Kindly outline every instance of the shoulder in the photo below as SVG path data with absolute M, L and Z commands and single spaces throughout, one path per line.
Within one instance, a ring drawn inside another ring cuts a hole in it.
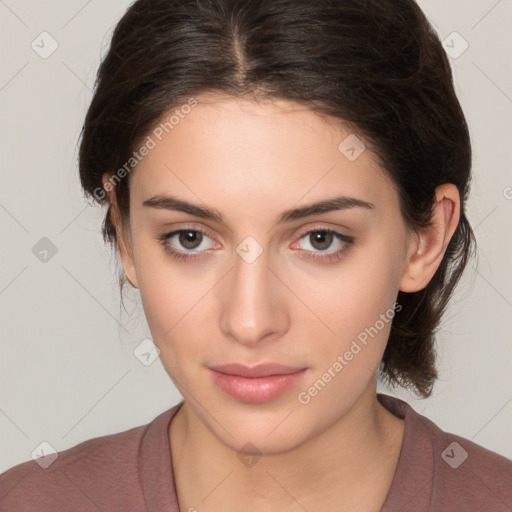
M 0 475 L 0 512 L 27 510 L 39 512 L 61 510 L 113 510 L 113 504 L 123 510 L 144 510 L 144 504 L 138 473 L 139 453 L 141 442 L 151 425 L 169 415 L 167 410 L 150 423 L 121 432 L 90 439 L 55 454 L 43 455 L 36 460 L 26 461 L 15 466 Z
M 422 421 L 426 428 L 430 432 L 434 454 L 434 485 L 432 493 L 432 502 L 454 507 L 467 506 L 471 510 L 508 511 L 512 510 L 512 460 L 488 449 L 468 439 L 441 429 L 430 420 L 422 416 Z
M 407 402 L 388 395 L 380 395 L 379 399 L 383 405 L 396 415 L 405 418 L 406 425 L 403 444 L 394 484 L 399 494 L 409 493 L 413 504 L 416 499 L 419 504 L 428 503 L 426 510 L 442 510 L 447 512 L 454 510 L 487 510 L 496 512 L 512 510 L 512 460 L 505 457 L 459 435 L 445 431 L 428 418 L 417 412 Z

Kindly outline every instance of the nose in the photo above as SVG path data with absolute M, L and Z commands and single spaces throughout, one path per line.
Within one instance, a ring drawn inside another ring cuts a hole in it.
M 233 267 L 226 278 L 221 293 L 221 303 L 220 326 L 223 333 L 229 338 L 245 346 L 259 346 L 264 342 L 269 342 L 275 340 L 283 335 L 289 327 L 289 313 L 287 307 L 286 297 L 287 289 L 276 275 L 276 270 L 269 268 L 270 261 L 265 250 L 254 261 L 244 257 L 243 252 L 234 254 Z

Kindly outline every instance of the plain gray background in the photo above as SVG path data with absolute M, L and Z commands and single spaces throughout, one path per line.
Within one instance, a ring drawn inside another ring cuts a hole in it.
M 104 211 L 88 205 L 82 197 L 77 173 L 77 143 L 85 112 L 90 101 L 97 67 L 109 43 L 112 29 L 130 3 L 126 0 L 45 0 L 0 0 L 0 44 L 2 48 L 0 78 L 1 131 L 0 136 L 2 184 L 0 191 L 1 258 L 0 303 L 2 333 L 0 349 L 0 471 L 31 458 L 31 454 L 44 440 L 60 451 L 92 437 L 118 432 L 147 422 L 182 399 L 158 360 L 145 367 L 132 352 L 149 333 L 136 290 L 126 302 L 127 311 L 120 311 L 116 263 L 99 234 Z M 468 211 L 479 245 L 479 262 L 470 264 L 447 313 L 438 337 L 440 378 L 430 399 L 419 400 L 405 392 L 378 389 L 401 398 L 442 427 L 512 459 L 512 297 L 510 221 L 512 217 L 511 133 L 512 117 L 512 76 L 510 63 L 512 0 L 421 0 L 420 4 L 436 28 L 450 54 L 458 93 L 469 122 L 474 150 L 474 182 Z M 51 50 L 51 37 L 59 47 L 45 59 L 39 53 Z M 46 262 L 39 258 L 41 247 L 49 249 Z

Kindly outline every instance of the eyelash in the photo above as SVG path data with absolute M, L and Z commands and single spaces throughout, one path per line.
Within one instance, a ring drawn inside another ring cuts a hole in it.
M 345 244 L 342 248 L 337 251 L 329 253 L 323 253 L 323 251 L 299 251 L 311 253 L 307 256 L 299 256 L 306 259 L 319 260 L 325 262 L 340 261 L 355 240 L 353 238 L 330 229 L 322 228 L 315 228 L 304 233 L 298 238 L 301 240 L 311 234 L 320 232 L 326 234 L 331 234 L 337 239 L 341 241 Z M 203 258 L 203 254 L 208 251 L 179 251 L 171 248 L 168 243 L 169 239 L 178 234 L 186 232 L 200 233 L 206 237 L 211 238 L 205 231 L 196 228 L 192 229 L 182 228 L 184 229 L 177 230 L 159 235 L 157 239 L 163 247 L 165 252 L 178 261 L 186 261 L 190 262 Z

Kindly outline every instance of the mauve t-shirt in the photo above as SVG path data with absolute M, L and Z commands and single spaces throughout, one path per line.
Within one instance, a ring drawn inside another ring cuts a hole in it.
M 122 432 L 91 439 L 58 453 L 57 457 L 45 470 L 34 460 L 21 463 L 0 475 L 0 512 L 48 512 L 123 511 L 179 512 L 172 470 L 168 432 L 169 423 L 184 402 L 180 403 L 161 414 L 148 424 Z M 430 420 L 416 412 L 406 401 L 378 392 L 377 397 L 380 403 L 395 415 L 405 419 L 404 439 L 394 478 L 381 512 L 468 512 L 512 512 L 512 461 L 459 436 L 444 432 Z

